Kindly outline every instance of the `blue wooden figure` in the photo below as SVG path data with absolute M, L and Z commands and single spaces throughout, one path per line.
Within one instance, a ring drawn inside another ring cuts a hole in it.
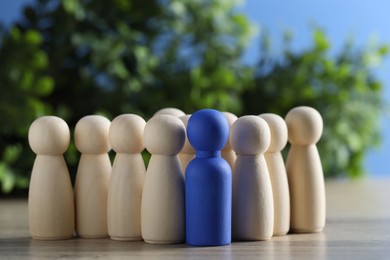
M 189 141 L 196 151 L 196 156 L 189 164 L 186 170 L 185 181 L 186 217 L 186 242 L 191 245 L 198 246 L 213 246 L 226 245 L 231 243 L 232 172 L 230 166 L 221 156 L 221 151 L 228 139 L 229 131 L 229 125 L 227 119 L 221 112 L 211 109 L 204 109 L 196 112 L 190 117 L 187 128 L 187 133 Z

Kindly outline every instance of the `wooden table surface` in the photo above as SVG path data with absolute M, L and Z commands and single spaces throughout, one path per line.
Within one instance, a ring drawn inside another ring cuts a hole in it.
M 286 236 L 276 237 L 269 241 L 257 242 L 235 242 L 228 246 L 216 247 L 192 247 L 184 244 L 174 245 L 149 245 L 143 242 L 119 242 L 108 239 L 74 239 L 63 241 L 46 242 L 33 240 L 29 237 L 27 217 L 27 200 L 0 200 L 0 259 L 16 258 L 49 259 L 65 258 L 72 259 L 76 258 L 127 259 L 199 259 L 203 258 L 230 259 L 379 259 L 390 259 L 390 195 L 390 178 L 381 180 L 337 181 L 330 181 L 326 182 L 327 202 L 327 223 L 324 231 L 316 234 L 291 234 Z

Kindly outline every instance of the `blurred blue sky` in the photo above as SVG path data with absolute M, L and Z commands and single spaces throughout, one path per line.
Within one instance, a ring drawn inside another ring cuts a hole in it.
M 357 45 L 362 46 L 368 44 L 370 39 L 375 39 L 379 43 L 390 43 L 390 19 L 389 15 L 390 7 L 390 1 L 386 0 L 359 1 L 353 0 L 323 0 L 315 1 L 303 0 L 285 1 L 279 0 L 269 1 L 247 0 L 239 7 L 258 28 L 260 32 L 266 30 L 271 34 L 276 51 L 281 42 L 283 33 L 286 29 L 291 31 L 294 35 L 292 45 L 294 49 L 298 51 L 310 45 L 311 41 L 311 29 L 313 25 L 324 29 L 335 51 L 339 50 L 346 38 L 353 37 Z M 371 151 L 365 160 L 365 167 L 370 176 L 390 175 L 390 119 L 384 116 L 381 121 L 383 138 L 382 146 L 378 149 Z M 24 4 L 34 2 L 31 0 L 2 0 L 0 4 L 0 21 L 8 26 L 21 16 L 20 10 Z M 390 101 L 390 58 L 378 69 L 377 74 L 385 84 L 385 98 Z M 257 59 L 258 53 L 259 34 L 252 41 L 244 57 L 245 62 L 254 63 Z
M 292 45 L 294 49 L 298 51 L 308 46 L 311 42 L 311 29 L 313 25 L 323 28 L 331 42 L 333 50 L 337 52 L 341 47 L 347 38 L 353 38 L 358 46 L 366 46 L 370 41 L 375 40 L 379 43 L 385 43 L 390 44 L 390 18 L 389 14 L 390 8 L 390 1 L 386 0 L 359 1 L 353 0 L 320 0 L 316 1 L 302 0 L 289 1 L 285 0 L 262 1 L 254 0 L 248 0 L 243 2 L 240 8 L 245 12 L 250 20 L 259 27 L 259 31 L 266 30 L 270 33 L 276 50 L 281 45 L 283 33 L 286 29 L 290 30 L 294 35 Z M 381 147 L 371 151 L 365 159 L 365 169 L 369 176 L 373 176 L 377 177 L 386 175 L 390 175 L 390 118 L 383 115 L 381 121 L 381 131 L 383 137 Z M 390 58 L 387 58 L 384 63 L 375 71 L 384 84 L 386 101 L 390 103 Z M 247 62 L 255 62 L 258 56 L 258 49 L 259 35 L 252 42 L 244 58 Z

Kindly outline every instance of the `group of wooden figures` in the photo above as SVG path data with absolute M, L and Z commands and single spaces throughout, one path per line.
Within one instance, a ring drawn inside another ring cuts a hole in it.
M 29 143 L 36 156 L 31 177 L 29 195 L 29 225 L 32 238 L 42 240 L 58 240 L 72 238 L 76 235 L 83 238 L 98 238 L 109 237 L 114 240 L 127 241 L 143 240 L 152 244 L 186 243 L 197 246 L 227 245 L 232 241 L 267 240 L 274 236 L 285 235 L 289 232 L 301 233 L 320 232 L 325 226 L 325 192 L 322 168 L 316 145 L 322 134 L 323 126 L 321 115 L 314 108 L 302 106 L 291 109 L 284 119 L 276 114 L 237 117 L 231 113 L 208 109 L 199 110 L 189 116 L 177 109 L 169 108 L 160 110 L 147 122 L 136 114 L 124 114 L 117 117 L 111 122 L 105 117 L 93 115 L 83 117 L 76 125 L 74 133 L 75 144 L 81 155 L 73 191 L 67 166 L 63 156 L 70 143 L 70 132 L 67 123 L 59 117 L 45 116 L 34 120 L 29 131 Z M 291 145 L 285 166 L 281 153 L 288 140 Z M 146 148 L 152 155 L 146 169 L 141 152 Z M 107 152 L 112 148 L 117 153 L 112 166 Z

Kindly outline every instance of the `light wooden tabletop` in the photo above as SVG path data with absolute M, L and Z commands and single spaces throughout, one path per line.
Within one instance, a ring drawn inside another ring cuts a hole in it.
M 192 247 L 184 244 L 163 246 L 149 245 L 143 242 L 118 242 L 107 239 L 74 239 L 63 241 L 46 242 L 33 240 L 29 237 L 27 217 L 27 200 L 0 200 L 0 258 L 4 259 L 15 258 L 51 259 L 64 258 L 72 259 L 77 258 L 126 259 L 132 258 L 139 259 L 199 259 L 203 258 L 230 259 L 328 259 L 390 259 L 390 207 L 388 201 L 390 197 L 390 179 L 368 180 L 354 181 L 330 181 L 326 182 L 327 200 L 327 224 L 323 233 L 298 235 L 292 234 L 286 236 L 276 237 L 269 241 L 261 242 L 235 242 L 228 246 L 218 247 Z

